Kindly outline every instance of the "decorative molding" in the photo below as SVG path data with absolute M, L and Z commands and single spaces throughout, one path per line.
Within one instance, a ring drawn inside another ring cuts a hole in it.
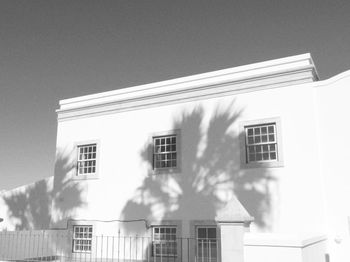
M 318 80 L 318 76 L 310 54 L 300 55 L 279 59 L 243 66 L 196 75 L 165 81 L 101 93 L 63 100 L 60 101 L 60 107 L 57 111 L 59 121 L 67 120 L 84 117 L 146 108 L 164 105 L 205 99 L 261 90 L 305 83 L 313 82 Z

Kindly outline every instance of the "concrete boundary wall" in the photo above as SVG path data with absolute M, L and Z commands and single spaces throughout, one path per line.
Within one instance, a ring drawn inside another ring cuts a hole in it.
M 246 233 L 244 239 L 244 250 L 245 262 L 258 262 L 262 261 L 277 262 L 281 261 L 288 262 L 323 262 L 327 261 L 326 246 L 327 237 L 323 235 L 318 235 L 308 236 L 269 234 Z

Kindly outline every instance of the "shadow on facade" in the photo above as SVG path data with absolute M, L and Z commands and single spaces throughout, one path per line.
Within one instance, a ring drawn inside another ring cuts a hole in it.
M 76 209 L 85 205 L 81 197 L 83 189 L 68 177 L 70 172 L 75 167 L 71 160 L 71 153 L 66 154 L 58 152 L 55 165 L 55 176 L 47 179 L 42 180 L 30 185 L 26 186 L 23 190 L 19 189 L 8 194 L 3 197 L 4 202 L 8 210 L 8 216 L 13 222 L 16 230 L 33 230 L 48 229 L 57 225 L 63 220 L 69 219 Z
M 236 122 L 241 113 L 232 105 L 223 110 L 218 107 L 216 111 L 208 121 L 203 109 L 199 107 L 190 112 L 184 111 L 178 119 L 174 120 L 173 130 L 181 130 L 181 173 L 155 175 L 152 169 L 152 159 L 149 153 L 152 149 L 152 144 L 146 144 L 144 150 L 140 153 L 143 160 L 148 163 L 149 171 L 142 184 L 136 191 L 134 197 L 128 201 L 123 210 L 122 218 L 126 220 L 131 219 L 144 218 L 150 221 L 181 219 L 202 217 L 206 220 L 214 220 L 219 209 L 225 207 L 228 199 L 236 197 L 254 218 L 254 223 L 262 229 L 266 229 L 270 226 L 269 217 L 271 206 L 271 198 L 268 184 L 273 180 L 266 169 L 262 168 L 250 170 L 240 168 L 240 151 L 239 134 L 232 127 Z M 132 223 L 125 223 L 125 230 L 130 233 L 137 233 L 138 229 L 134 228 Z

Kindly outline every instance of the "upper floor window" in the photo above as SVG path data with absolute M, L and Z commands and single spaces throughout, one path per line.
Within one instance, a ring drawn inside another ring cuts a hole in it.
M 245 122 L 247 123 L 243 123 L 241 133 L 241 151 L 242 161 L 245 166 L 250 167 L 272 167 L 283 166 L 281 132 L 280 122 L 279 118 L 274 118 L 272 119 L 267 119 Z
M 271 123 L 269 124 L 257 125 L 245 127 L 246 142 L 246 146 L 247 162 L 272 161 L 277 161 L 277 150 L 276 127 L 276 123 Z
M 158 134 L 152 137 L 152 164 L 153 170 L 157 172 L 178 170 L 180 165 L 179 156 L 180 156 L 179 141 L 180 138 L 179 131 L 175 130 L 176 131 Z
M 176 135 L 166 135 L 168 136 L 154 137 L 153 139 L 154 157 L 153 162 L 154 160 L 154 169 L 167 168 L 176 168 L 177 166 L 177 149 L 176 142 L 177 138 Z
M 96 173 L 97 157 L 97 145 L 95 142 L 94 144 L 78 145 L 77 149 L 78 149 L 77 171 L 77 175 L 92 175 Z

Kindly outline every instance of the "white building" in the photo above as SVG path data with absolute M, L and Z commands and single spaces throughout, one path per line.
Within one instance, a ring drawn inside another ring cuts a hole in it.
M 350 108 L 348 101 L 350 81 L 350 71 L 320 82 L 311 55 L 305 54 L 265 62 L 102 93 L 62 100 L 58 109 L 57 152 L 54 178 L 43 181 L 2 194 L 1 215 L 5 220 L 0 226 L 9 229 L 63 229 L 92 232 L 92 236 L 74 235 L 72 252 L 84 252 L 85 257 L 94 247 L 93 235 L 130 235 L 150 238 L 152 245 L 150 253 L 154 260 L 160 255 L 180 261 L 200 261 L 205 257 L 227 261 L 260 261 L 263 256 L 269 261 L 340 261 L 350 256 L 345 252 L 349 244 L 350 190 L 350 179 L 347 173 L 347 151 L 350 141 L 347 137 L 350 130 L 348 115 Z M 175 241 L 179 238 L 187 239 L 188 249 Z M 201 255 L 201 249 L 210 250 L 211 254 Z M 208 238 L 216 247 L 208 248 Z

